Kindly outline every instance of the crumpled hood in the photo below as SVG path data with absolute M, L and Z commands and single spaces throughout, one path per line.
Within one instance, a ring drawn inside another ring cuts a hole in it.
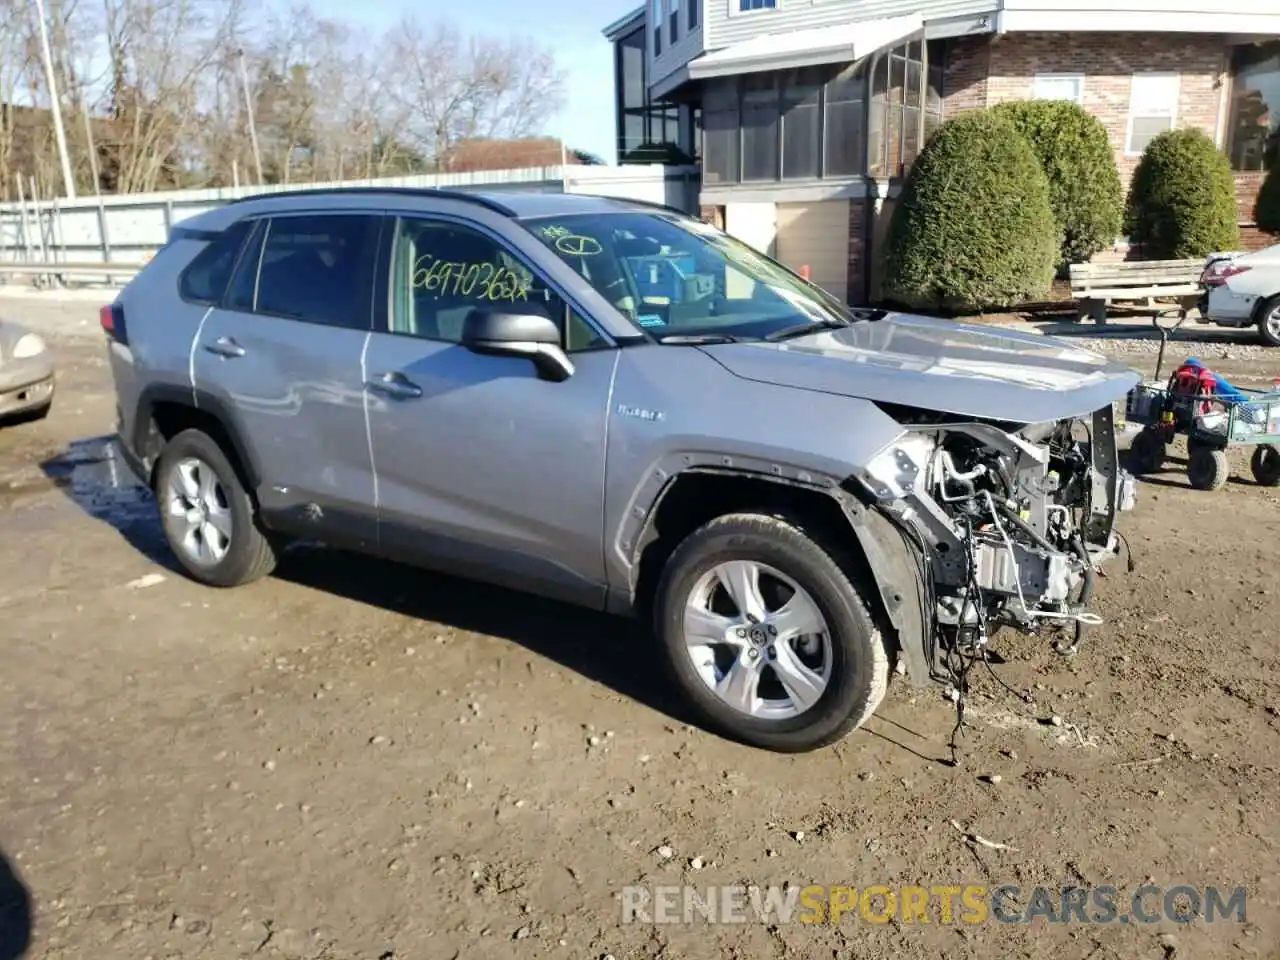
M 1047 421 L 1089 413 L 1123 397 L 1141 379 L 1137 371 L 1056 338 L 906 314 L 890 314 L 882 319 L 814 333 L 778 343 L 750 342 L 708 345 L 700 348 L 734 374 L 745 379 L 973 417 L 1023 423 Z

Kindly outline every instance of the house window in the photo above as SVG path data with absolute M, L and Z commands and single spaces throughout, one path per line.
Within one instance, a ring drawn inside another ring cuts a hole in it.
M 1077 74 L 1038 74 L 1034 77 L 1032 98 L 1040 100 L 1067 100 L 1080 105 L 1083 101 L 1084 76 Z
M 922 146 L 927 143 L 937 129 L 943 124 L 943 89 L 945 53 L 944 40 L 931 40 L 926 43 L 927 60 L 925 72 L 926 81 Z
M 1139 155 L 1158 134 L 1174 128 L 1176 119 L 1180 85 L 1178 74 L 1160 73 L 1133 74 L 1132 81 L 1128 124 L 1125 149 L 1127 155 Z
M 680 0 L 669 0 L 669 42 L 673 45 L 677 42 L 678 38 L 680 22 Z
M 735 183 L 740 180 L 739 154 L 740 139 L 739 94 L 736 78 L 727 78 L 710 81 L 705 86 L 702 104 L 702 151 L 704 184 Z
M 1234 168 L 1239 171 L 1258 171 L 1280 163 L 1280 41 L 1270 41 L 1265 43 L 1236 46 L 1232 52 L 1232 95 L 1228 145 L 1228 152 Z
M 777 0 L 737 0 L 739 11 L 744 12 L 768 9 L 775 9 L 777 4 Z
M 742 135 L 742 181 L 775 180 L 779 179 L 779 133 L 780 113 L 779 92 L 776 75 L 771 73 L 745 75 L 742 99 L 741 123 Z
M 850 65 L 828 80 L 825 89 L 824 175 L 830 177 L 857 176 L 862 174 L 866 157 L 865 125 L 866 75 L 864 63 Z
M 699 11 L 701 0 L 688 0 L 688 31 L 694 31 L 699 25 Z
M 784 74 L 781 90 L 782 135 L 782 179 L 815 179 L 821 175 L 821 106 L 822 76 L 816 69 L 802 69 Z
M 892 178 L 904 176 L 942 119 L 943 41 L 913 40 L 880 55 L 849 64 L 747 74 L 708 81 L 703 85 L 701 139 L 704 184 L 715 184 L 870 176 Z
M 642 26 L 617 41 L 615 48 L 615 67 L 616 107 L 618 119 L 618 138 L 617 151 L 620 159 L 646 142 L 646 126 L 649 106 L 646 91 L 645 32 Z
M 662 0 L 653 0 L 652 5 L 652 13 L 650 19 L 652 26 L 653 48 L 653 54 L 655 58 L 660 55 L 662 47 L 662 35 L 663 15 Z
M 905 176 L 929 136 L 941 123 L 942 49 L 938 41 L 923 42 L 917 39 L 897 47 L 873 59 L 871 70 L 871 97 L 868 124 L 867 172 L 871 177 L 890 178 Z

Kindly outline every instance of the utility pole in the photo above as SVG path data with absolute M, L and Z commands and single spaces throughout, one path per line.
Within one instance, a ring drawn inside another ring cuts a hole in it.
M 51 103 L 51 112 L 59 154 L 65 193 L 68 198 L 73 199 L 77 197 L 68 151 L 48 36 L 44 8 L 42 0 L 34 0 L 38 23 L 43 62 Z
M 264 180 L 259 147 L 256 131 L 252 99 L 243 49 L 238 49 L 237 55 L 247 111 L 247 120 L 255 166 L 259 186 L 263 185 Z
M 85 128 L 87 146 L 95 195 L 101 197 L 100 182 L 100 176 L 97 162 L 95 141 L 93 136 L 91 118 L 87 103 L 82 111 Z

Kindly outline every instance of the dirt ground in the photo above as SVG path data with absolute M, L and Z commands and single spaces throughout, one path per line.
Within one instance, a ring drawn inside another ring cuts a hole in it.
M 50 420 L 0 429 L 0 845 L 11 874 L 7 895 L 30 894 L 33 958 L 305 958 L 309 960 L 499 958 L 1038 958 L 1068 960 L 1276 957 L 1280 936 L 1280 490 L 1256 487 L 1239 457 L 1236 479 L 1218 494 L 1189 490 L 1181 459 L 1140 487 L 1138 508 L 1123 520 L 1137 570 L 1116 562 L 1099 585 L 1101 624 L 1071 661 L 1034 638 L 1000 635 L 1000 680 L 1035 697 L 1028 705 L 978 672 L 958 769 L 945 764 L 954 711 L 939 693 L 896 683 L 877 718 L 840 746 L 795 758 L 741 748 L 689 726 L 662 680 L 644 632 L 626 623 L 492 589 L 320 550 L 296 550 L 273 578 L 233 592 L 203 589 L 169 569 L 150 502 L 106 453 L 114 406 L 93 299 L 0 297 L 0 311 L 48 333 L 60 357 L 58 397 Z M 838 924 L 620 924 L 624 884 L 977 884 L 1137 886 L 1144 882 L 1248 888 L 1244 924 L 870 924 L 852 914 Z M 1202 341 L 1170 347 L 1174 361 L 1192 352 L 1247 385 L 1280 376 L 1280 355 L 1242 336 L 1191 328 Z M 1139 323 L 1117 326 L 1101 344 L 1146 371 L 1155 359 Z M 951 820 L 1013 850 L 968 844 Z

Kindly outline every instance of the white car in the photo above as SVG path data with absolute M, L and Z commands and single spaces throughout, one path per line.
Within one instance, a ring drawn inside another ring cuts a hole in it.
M 54 392 L 54 364 L 52 355 L 41 337 L 15 322 L 0 318 L 0 425 L 19 419 L 37 420 L 47 416 L 52 403 Z
M 1201 322 L 1236 328 L 1256 326 L 1264 342 L 1273 346 L 1280 346 L 1280 243 L 1252 253 L 1216 253 L 1208 255 L 1201 282 L 1207 289 L 1200 305 Z

